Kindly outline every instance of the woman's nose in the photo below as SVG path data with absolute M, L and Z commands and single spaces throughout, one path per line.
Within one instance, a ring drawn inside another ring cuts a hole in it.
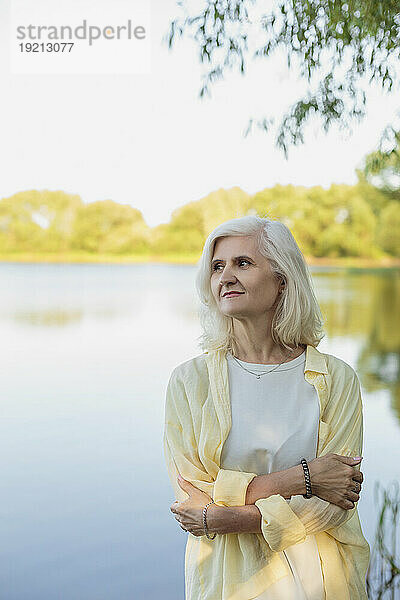
M 220 275 L 220 282 L 222 285 L 229 282 L 235 282 L 237 279 L 231 268 L 230 268 L 226 266 L 223 270 Z

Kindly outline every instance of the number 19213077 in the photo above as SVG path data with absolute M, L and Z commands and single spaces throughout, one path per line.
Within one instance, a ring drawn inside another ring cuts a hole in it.
M 26 42 L 18 44 L 21 52 L 53 52 L 58 53 L 71 52 L 73 48 L 74 44 L 73 42 L 68 43 L 64 42 L 51 42 L 43 43 L 33 42 Z

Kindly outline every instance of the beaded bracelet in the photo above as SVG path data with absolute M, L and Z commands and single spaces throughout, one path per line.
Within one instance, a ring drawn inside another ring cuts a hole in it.
M 208 533 L 206 518 L 206 513 L 208 506 L 214 503 L 213 499 L 211 502 L 210 502 L 204 507 L 203 512 L 203 524 L 206 537 L 211 540 L 215 539 L 215 538 L 217 534 L 215 532 L 213 537 L 210 537 Z
M 304 473 L 306 490 L 306 494 L 303 494 L 303 497 L 308 499 L 312 497 L 312 491 L 311 486 L 310 475 L 307 460 L 303 458 L 302 457 L 301 462 Z

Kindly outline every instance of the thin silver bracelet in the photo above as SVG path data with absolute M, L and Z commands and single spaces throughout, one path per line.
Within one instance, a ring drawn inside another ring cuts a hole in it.
M 211 537 L 209 536 L 208 531 L 206 519 L 206 513 L 208 506 L 214 503 L 215 505 L 215 503 L 213 500 L 210 502 L 204 507 L 203 512 L 203 521 L 204 531 L 207 538 L 211 540 L 215 539 L 215 538 L 217 534 L 215 532 L 213 537 Z

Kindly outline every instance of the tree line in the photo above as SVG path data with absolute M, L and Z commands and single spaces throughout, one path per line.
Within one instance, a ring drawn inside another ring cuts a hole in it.
M 398 195 L 372 185 L 360 172 L 357 185 L 333 184 L 328 190 L 318 186 L 308 188 L 290 185 L 276 185 L 251 195 L 237 187 L 216 190 L 199 200 L 188 203 L 174 211 L 169 222 L 153 227 L 147 225 L 141 212 L 131 206 L 108 200 L 86 203 L 78 196 L 61 191 L 37 190 L 24 191 L 0 200 L 0 255 L 31 253 L 39 255 L 46 253 L 73 253 L 166 258 L 176 256 L 195 258 L 200 255 L 206 237 L 219 224 L 229 219 L 250 214 L 281 220 L 289 227 L 304 254 L 311 257 L 359 257 L 375 259 L 400 256 L 400 207 Z

